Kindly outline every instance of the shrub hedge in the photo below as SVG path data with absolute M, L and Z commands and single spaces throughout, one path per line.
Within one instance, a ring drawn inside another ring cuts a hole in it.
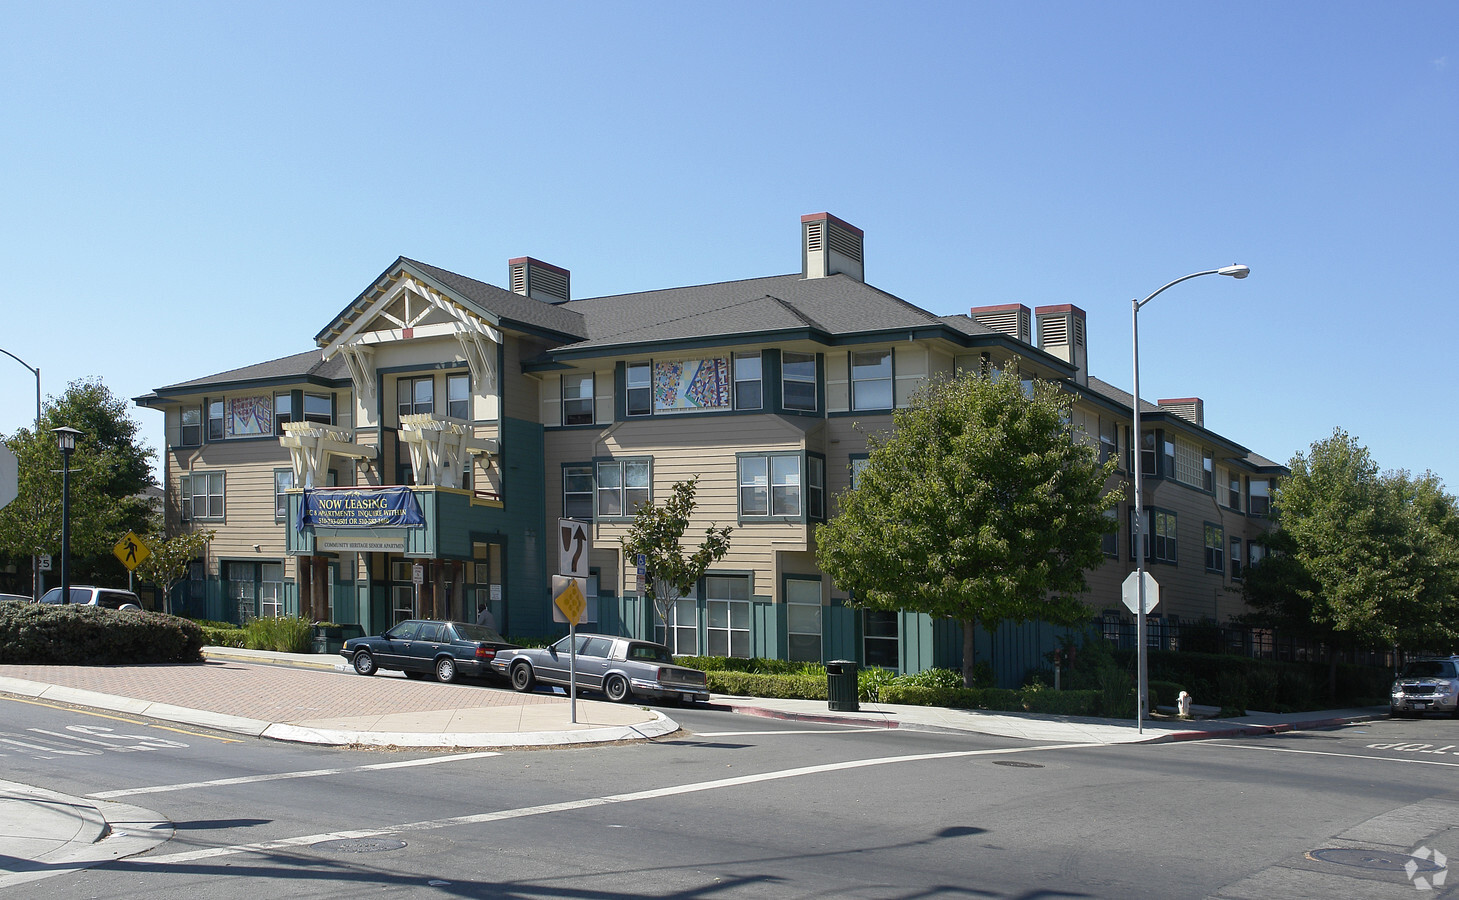
M 111 665 L 202 661 L 203 630 L 190 620 L 150 611 L 116 611 L 87 606 L 0 602 L 0 662 L 15 664 L 70 665 Z
M 1322 662 L 1291 662 L 1257 659 L 1233 655 L 1162 651 L 1150 651 L 1147 664 L 1152 690 L 1158 682 L 1173 682 L 1184 686 L 1196 703 L 1231 709 L 1252 709 L 1271 712 L 1286 712 L 1317 709 L 1333 706 L 1377 705 L 1385 703 L 1392 674 L 1384 668 L 1341 664 L 1337 668 L 1337 696 L 1328 696 L 1329 664 Z M 1133 651 L 1115 651 L 1116 658 L 1133 669 L 1135 655 Z

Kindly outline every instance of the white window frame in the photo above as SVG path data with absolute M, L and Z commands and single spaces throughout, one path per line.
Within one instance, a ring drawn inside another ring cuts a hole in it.
M 737 463 L 739 492 L 739 516 L 748 519 L 799 519 L 805 514 L 807 500 L 803 477 L 805 455 L 799 452 L 782 453 L 768 452 L 763 454 L 739 454 Z M 764 512 L 747 511 L 746 494 L 764 495 Z M 795 471 L 790 471 L 786 464 L 793 461 Z
M 785 582 L 787 653 L 787 659 L 794 661 L 811 662 L 822 662 L 824 650 L 824 613 L 821 598 L 821 581 L 801 578 L 787 578 Z M 814 638 L 815 654 L 805 652 L 811 642 L 806 638 Z M 814 593 L 814 600 L 809 596 Z M 804 598 L 797 597 L 804 593 Z
M 795 411 L 814 412 L 818 410 L 818 368 L 816 354 L 791 351 L 781 351 L 781 404 L 783 409 Z M 810 386 L 809 405 L 796 405 L 791 402 L 787 386 L 792 384 Z M 809 377 L 802 374 L 791 374 L 791 357 L 795 357 L 794 363 L 799 366 L 809 364 L 811 371 Z
M 595 487 L 595 517 L 599 519 L 625 519 L 634 517 L 638 505 L 652 502 L 652 457 L 626 457 L 609 460 L 600 460 L 595 463 L 594 473 Z M 618 511 L 604 512 L 605 498 L 615 498 Z
M 285 391 L 273 394 L 274 409 L 273 414 L 275 425 L 275 435 L 284 435 L 284 425 L 294 420 L 292 404 L 292 392 Z
M 699 655 L 698 632 L 698 605 L 697 592 L 693 595 L 677 598 L 667 606 L 667 630 L 664 621 L 656 616 L 655 632 L 657 641 L 667 646 L 674 655 Z
M 1205 571 L 1225 575 L 1225 564 L 1226 542 L 1224 527 L 1218 524 L 1208 522 L 1204 524 L 1205 560 Z M 1215 539 L 1214 545 L 1212 541 L 1213 535 Z
M 471 390 L 470 375 L 466 373 L 453 373 L 446 376 L 447 409 L 447 417 L 468 421 L 472 421 L 471 406 Z
M 276 562 L 265 562 L 260 565 L 258 588 L 258 608 L 260 617 L 270 617 L 277 618 L 284 615 L 284 595 L 283 564 Z M 270 574 L 277 574 L 277 579 L 269 579 Z
M 762 409 L 764 404 L 763 383 L 763 364 L 761 351 L 733 353 L 733 379 L 732 400 L 735 409 L 750 410 Z M 753 389 L 753 400 L 748 396 Z
M 625 412 L 627 416 L 636 417 L 651 416 L 653 412 L 652 386 L 653 382 L 653 367 L 651 362 L 627 363 L 625 370 Z
M 753 653 L 751 634 L 752 612 L 749 591 L 749 576 L 725 576 L 707 575 L 704 580 L 706 600 L 706 655 L 748 659 Z M 742 592 L 744 596 L 734 596 Z M 720 592 L 725 596 L 716 596 Z
M 182 406 L 180 412 L 179 446 L 201 446 L 203 437 L 203 411 L 200 405 L 193 404 Z M 192 434 L 191 440 L 189 437 L 190 430 Z M 189 418 L 193 420 L 189 425 Z
M 851 408 L 856 411 L 885 410 L 893 408 L 895 401 L 893 382 L 893 351 L 889 348 L 884 350 L 870 350 L 852 351 L 850 360 L 851 380 Z
M 190 515 L 185 518 L 190 521 L 219 520 L 225 519 L 226 501 L 226 470 L 221 470 L 193 471 L 183 478 L 191 495 L 184 500 L 189 504 Z
M 595 425 L 595 377 L 593 373 L 575 373 L 561 376 L 562 425 Z
M 225 438 L 226 404 L 222 398 L 210 398 L 207 402 L 207 441 L 220 441 Z
M 432 414 L 434 410 L 434 377 L 430 375 L 423 376 L 403 376 L 397 379 L 397 417 L 409 415 Z M 418 389 L 421 385 L 427 387 L 429 396 L 423 400 L 418 396 Z M 406 394 L 406 398 L 402 399 L 402 391 Z
M 305 393 L 303 397 L 303 421 L 326 425 L 333 425 L 333 399 L 329 394 Z
M 563 491 L 563 517 L 584 520 L 593 520 L 596 508 L 595 469 L 593 463 L 585 464 L 567 464 L 562 467 Z M 585 486 L 581 480 L 586 479 Z
M 279 468 L 273 470 L 275 507 L 275 522 L 286 521 L 288 514 L 288 508 L 287 491 L 294 487 L 294 474 L 292 468 Z

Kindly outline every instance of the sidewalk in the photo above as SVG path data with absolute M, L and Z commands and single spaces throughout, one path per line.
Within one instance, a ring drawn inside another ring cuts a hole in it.
M 270 739 L 327 745 L 453 749 L 547 747 L 650 739 L 678 732 L 680 725 L 660 712 L 637 706 L 579 698 L 574 723 L 566 696 L 418 682 L 388 672 L 371 678 L 355 675 L 339 657 L 209 647 L 205 664 L 94 667 L 0 665 L 0 693 L 41 702 L 64 703 Z M 868 703 L 853 712 L 830 711 L 826 702 L 713 695 L 710 707 L 747 715 L 856 727 L 985 734 L 1040 742 L 1100 744 L 1149 743 L 1267 734 L 1348 724 L 1383 717 L 1386 707 L 1282 715 L 1257 713 L 1237 719 L 1187 721 L 1156 719 L 1138 730 L 1133 721 L 960 710 Z M 0 780 L 0 889 L 53 874 L 143 852 L 171 837 L 171 826 L 163 816 L 137 807 L 68 796 Z

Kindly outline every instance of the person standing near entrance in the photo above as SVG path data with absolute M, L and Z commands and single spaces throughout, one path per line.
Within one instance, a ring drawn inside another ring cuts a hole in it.
M 476 619 L 476 624 L 495 630 L 495 619 L 493 614 L 487 604 L 483 603 L 478 605 L 478 615 Z

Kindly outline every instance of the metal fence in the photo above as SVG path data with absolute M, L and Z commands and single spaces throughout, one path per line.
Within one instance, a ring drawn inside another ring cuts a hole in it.
M 1293 662 L 1330 662 L 1328 644 L 1287 634 L 1274 629 L 1250 626 L 1208 623 L 1181 623 L 1152 617 L 1147 624 L 1147 645 L 1149 649 L 1190 652 L 1221 653 L 1259 659 Z M 1095 622 L 1104 637 L 1121 649 L 1134 650 L 1137 646 L 1137 622 L 1105 619 Z M 1338 649 L 1337 655 L 1339 662 L 1363 665 L 1393 667 L 1397 655 L 1395 650 L 1370 650 Z

